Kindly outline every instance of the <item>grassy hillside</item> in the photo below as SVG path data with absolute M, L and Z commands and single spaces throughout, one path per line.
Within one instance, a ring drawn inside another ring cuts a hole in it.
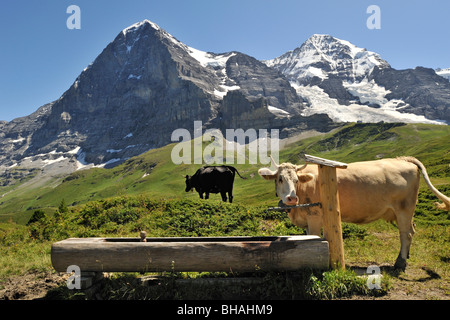
M 398 253 L 398 230 L 392 225 L 382 221 L 365 226 L 343 224 L 343 233 L 347 271 L 301 270 L 297 272 L 251 273 L 251 277 L 263 277 L 263 282 L 255 287 L 230 287 L 234 291 L 230 293 L 220 286 L 206 286 L 200 290 L 186 290 L 176 284 L 177 279 L 186 280 L 202 277 L 239 277 L 244 275 L 233 273 L 181 273 L 165 272 L 156 274 L 161 285 L 146 285 L 139 281 L 140 274 L 116 274 L 106 281 L 102 289 L 93 296 L 88 292 L 80 292 L 67 289 L 66 282 L 62 281 L 56 291 L 48 293 L 48 298 L 73 299 L 212 299 L 229 299 L 237 296 L 246 299 L 326 299 L 364 295 L 375 296 L 386 295 L 392 284 L 401 285 L 406 276 L 408 286 L 414 286 L 416 281 L 429 293 L 438 294 L 433 298 L 448 299 L 448 281 L 450 274 L 448 263 L 449 255 L 448 226 L 441 224 L 446 220 L 441 217 L 441 222 L 434 224 L 421 224 L 414 239 L 407 274 L 399 277 L 397 272 L 391 267 Z M 50 257 L 50 245 L 56 241 L 71 237 L 95 237 L 99 236 L 126 237 L 136 237 L 140 230 L 146 230 L 149 237 L 169 236 L 247 236 L 304 234 L 304 230 L 294 227 L 285 214 L 278 212 L 267 212 L 263 206 L 248 206 L 196 199 L 154 200 L 145 196 L 121 196 L 97 201 L 92 201 L 85 205 L 68 208 L 62 202 L 53 216 L 41 215 L 26 227 L 9 223 L 0 225 L 0 299 L 2 295 L 2 285 L 15 282 L 9 279 L 16 275 L 34 273 L 40 275 L 52 272 Z M 365 279 L 357 277 L 354 271 L 374 264 L 381 266 L 384 275 L 381 290 L 369 290 Z M 7 288 L 5 295 L 15 297 L 9 293 Z M 426 200 L 428 205 L 434 201 Z
M 175 165 L 171 160 L 171 152 L 174 145 L 169 145 L 162 148 L 152 150 L 142 155 L 135 157 L 112 169 L 97 168 L 78 171 L 50 185 L 33 189 L 32 187 L 10 192 L 0 199 L 0 221 L 12 220 L 25 225 L 35 210 L 40 209 L 52 214 L 63 198 L 69 206 L 73 206 L 110 197 L 130 195 L 143 195 L 158 199 L 198 199 L 198 194 L 194 192 L 185 193 L 185 174 L 192 175 L 202 165 Z M 280 154 L 280 161 L 299 163 L 299 154 L 306 153 L 317 156 L 344 162 L 360 161 L 405 155 L 418 157 L 426 166 L 436 186 L 448 184 L 450 180 L 450 126 L 442 126 L 415 124 L 349 124 L 331 133 L 302 140 L 287 147 Z M 256 172 L 262 165 L 236 164 L 235 166 L 246 180 L 236 177 L 234 187 L 234 202 L 241 205 L 273 205 L 277 203 L 275 196 L 273 184 L 261 179 Z M 210 201 L 220 201 L 220 194 L 211 194 Z
M 12 220 L 16 222 L 0 222 L 0 296 L 10 277 L 37 271 L 39 276 L 53 272 L 50 260 L 50 247 L 53 242 L 70 237 L 111 236 L 137 236 L 140 230 L 146 230 L 149 236 L 233 236 L 303 234 L 305 230 L 295 227 L 283 212 L 266 212 L 266 207 L 277 204 L 273 185 L 258 176 L 257 171 L 262 165 L 234 165 L 246 179 L 236 178 L 234 186 L 234 204 L 223 203 L 218 195 L 211 195 L 210 200 L 199 200 L 198 194 L 184 192 L 184 178 L 186 174 L 193 174 L 200 165 L 174 165 L 170 156 L 173 144 L 130 159 L 114 169 L 95 169 L 78 171 L 44 188 L 17 189 L 0 198 L 1 221 Z M 422 184 L 415 216 L 416 228 L 407 273 L 400 276 L 391 269 L 399 250 L 398 229 L 382 220 L 363 226 L 343 223 L 343 232 L 346 262 L 351 271 L 345 273 L 316 271 L 294 276 L 286 273 L 265 275 L 264 284 L 253 291 L 232 292 L 231 297 L 241 296 L 253 299 L 333 298 L 357 294 L 372 295 L 385 294 L 389 291 L 423 292 L 418 298 L 448 299 L 449 292 L 448 281 L 450 277 L 448 229 L 450 224 L 450 213 L 434 210 L 433 203 L 437 198 Z M 299 155 L 303 153 L 345 162 L 368 160 L 405 155 L 417 157 L 426 165 L 435 186 L 445 194 L 450 195 L 450 130 L 448 126 L 384 124 L 350 124 L 328 134 L 301 140 L 290 145 L 280 153 L 280 160 L 298 163 Z M 175 285 L 174 279 L 198 277 L 202 274 L 184 273 L 169 276 L 161 286 L 140 286 L 137 276 L 119 275 L 108 281 L 102 292 L 95 294 L 103 299 L 171 299 L 192 298 Z M 352 273 L 351 268 L 364 268 L 373 264 L 380 265 L 385 276 L 381 292 L 368 291 L 365 282 Z M 196 290 L 193 298 L 226 297 L 225 292 L 216 289 Z M 57 291 L 60 298 L 90 298 L 80 293 L 69 292 L 63 281 Z

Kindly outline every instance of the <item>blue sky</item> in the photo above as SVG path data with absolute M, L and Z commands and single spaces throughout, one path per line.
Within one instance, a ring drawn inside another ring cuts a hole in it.
M 29 115 L 41 106 L 59 98 L 73 83 L 82 70 L 93 61 L 121 30 L 139 21 L 149 19 L 189 46 L 206 51 L 217 52 L 240 51 L 259 59 L 272 59 L 299 46 L 314 33 L 328 34 L 351 42 L 356 45 L 378 53 L 396 69 L 412 68 L 419 66 L 434 68 L 450 68 L 450 43 L 449 39 L 450 21 L 450 0 L 317 0 L 313 1 L 285 0 L 131 0 L 124 1 L 106 0 L 2 0 L 0 7 L 0 101 L 0 119 L 9 121 L 14 118 Z M 69 30 L 65 24 L 70 15 L 65 12 L 70 4 L 81 8 L 81 30 Z M 370 15 L 366 11 L 369 5 L 378 5 L 381 11 L 381 29 L 369 30 L 365 24 Z

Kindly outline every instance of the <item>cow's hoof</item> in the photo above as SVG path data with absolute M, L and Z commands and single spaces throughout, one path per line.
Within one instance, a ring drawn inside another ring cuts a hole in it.
M 401 271 L 405 271 L 407 266 L 406 259 L 404 259 L 400 257 L 398 257 L 395 263 L 394 268 L 395 269 Z

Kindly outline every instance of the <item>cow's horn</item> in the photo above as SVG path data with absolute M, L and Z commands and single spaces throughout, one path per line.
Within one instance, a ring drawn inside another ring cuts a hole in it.
M 280 167 L 279 166 L 275 161 L 272 156 L 271 154 L 270 156 L 271 160 L 274 167 L 276 168 Z
M 299 157 L 300 162 L 302 160 L 306 160 L 306 157 L 304 152 L 302 152 L 298 154 Z M 306 162 L 303 166 L 299 167 L 297 167 L 297 171 L 303 170 L 307 165 L 307 164 Z

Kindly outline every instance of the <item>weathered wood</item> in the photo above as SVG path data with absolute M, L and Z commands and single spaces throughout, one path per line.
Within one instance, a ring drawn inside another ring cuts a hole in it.
M 347 164 L 345 163 L 334 161 L 317 157 L 305 154 L 304 153 L 305 162 L 308 163 L 316 164 L 330 167 L 337 168 L 347 168 Z
M 226 237 L 216 238 L 212 237 L 180 238 L 147 238 L 145 243 L 139 238 L 73 238 L 54 243 L 51 249 L 51 257 L 53 266 L 57 272 L 66 272 L 68 265 L 78 265 L 82 272 L 90 271 L 103 272 L 150 272 L 173 271 L 178 272 L 187 271 L 198 272 L 205 271 L 214 272 L 219 271 L 232 272 L 239 272 L 261 270 L 265 271 L 278 270 L 297 270 L 301 268 L 329 268 L 329 258 L 328 243 L 317 236 L 286 236 L 284 237 Z
M 323 213 L 323 226 L 324 238 L 329 242 L 330 267 L 335 268 L 345 268 L 344 252 L 341 222 L 341 216 L 339 204 L 339 200 L 337 180 L 336 168 L 323 165 L 319 165 L 318 170 L 318 175 L 320 190 L 320 194 Z

